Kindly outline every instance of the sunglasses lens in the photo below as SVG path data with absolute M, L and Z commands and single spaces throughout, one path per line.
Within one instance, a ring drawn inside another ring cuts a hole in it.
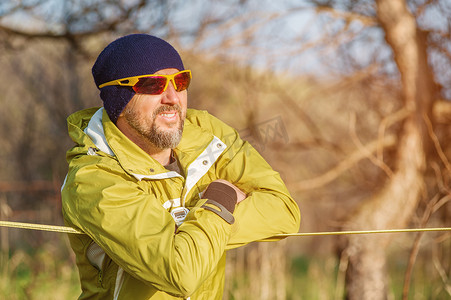
M 187 89 L 190 83 L 191 77 L 189 72 L 182 72 L 178 74 L 174 77 L 174 79 L 175 83 L 177 88 L 176 87 L 177 92 L 183 91 L 183 90 Z
M 136 93 L 158 95 L 164 92 L 165 87 L 169 79 L 165 76 L 149 76 L 145 77 L 139 78 L 138 82 L 133 86 L 133 89 Z M 190 83 L 191 77 L 189 71 L 183 71 L 178 73 L 174 76 L 174 80 L 177 92 L 183 91 L 183 90 L 187 89 Z
M 146 77 L 140 78 L 138 82 L 133 86 L 133 90 L 137 93 L 144 94 L 150 94 L 157 95 L 162 93 L 166 84 L 167 78 L 163 77 L 154 76 L 150 77 Z

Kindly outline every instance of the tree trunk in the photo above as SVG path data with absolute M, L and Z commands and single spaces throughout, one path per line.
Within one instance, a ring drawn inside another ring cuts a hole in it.
M 415 17 L 408 10 L 405 0 L 376 0 L 378 19 L 385 33 L 386 40 L 392 49 L 401 77 L 404 104 L 409 114 L 403 125 L 400 135 L 397 153 L 397 164 L 392 177 L 388 181 L 384 188 L 362 204 L 349 218 L 346 226 L 348 230 L 402 228 L 407 225 L 412 214 L 415 210 L 423 190 L 423 177 L 426 166 L 426 145 L 429 139 L 427 135 L 424 117 L 431 117 L 431 109 L 435 96 L 435 86 L 427 60 L 426 41 L 422 35 L 417 29 Z M 379 235 L 351 236 L 347 238 L 347 246 L 343 253 L 349 260 L 346 276 L 346 287 L 347 299 L 387 299 L 386 249 L 394 235 Z

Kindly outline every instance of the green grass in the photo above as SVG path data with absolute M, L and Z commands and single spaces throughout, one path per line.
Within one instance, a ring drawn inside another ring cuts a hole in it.
M 337 278 L 339 278 L 338 267 L 338 263 L 337 259 L 331 256 L 329 257 L 317 257 L 297 256 L 291 262 L 291 267 L 290 277 L 287 295 L 288 295 L 287 299 L 297 300 L 304 299 L 320 300 L 327 299 L 343 299 L 338 295 L 342 295 L 342 287 L 337 282 Z
M 0 299 L 11 300 L 22 300 L 45 299 L 54 300 L 77 299 L 80 294 L 80 288 L 77 269 L 71 259 L 62 257 L 55 248 L 45 245 L 35 251 L 28 251 L 18 250 L 11 254 L 1 253 L 2 257 L 2 261 L 0 279 Z M 4 260 L 6 254 L 8 259 Z
M 0 279 L 0 299 L 12 300 L 55 299 L 76 299 L 80 294 L 80 288 L 77 269 L 66 243 L 60 245 L 46 244 L 36 249 L 18 250 L 5 256 L 2 252 Z M 285 259 L 285 272 L 283 278 L 273 276 L 279 262 L 273 261 L 270 270 L 270 295 L 265 299 L 315 300 L 343 299 L 343 274 L 339 272 L 338 260 L 331 255 L 322 257 L 306 256 L 297 256 Z M 250 255 L 245 258 L 234 257 L 228 264 L 227 280 L 224 299 L 231 300 L 263 299 L 261 290 L 265 288 L 265 278 L 261 275 L 264 271 L 260 263 L 265 260 L 258 256 L 260 252 L 251 250 Z M 416 261 L 409 292 L 409 300 L 440 300 L 451 299 L 440 276 L 436 271 L 430 258 L 425 254 Z M 405 272 L 407 264 L 407 253 L 391 253 L 388 263 L 389 299 L 401 299 Z M 281 291 L 276 291 L 278 279 L 284 286 Z M 269 253 L 274 250 L 269 247 Z M 256 257 L 255 261 L 250 261 Z
M 287 270 L 285 276 L 286 289 L 284 299 L 291 300 L 325 300 L 344 299 L 344 274 L 339 272 L 339 260 L 332 256 L 319 257 L 301 256 L 296 256 L 288 262 Z M 450 295 L 446 292 L 445 285 L 426 256 L 418 259 L 415 266 L 409 291 L 409 300 L 444 300 L 451 299 Z M 389 258 L 388 269 L 388 299 L 402 299 L 402 295 L 405 272 L 407 264 L 407 256 L 397 253 Z M 233 300 L 248 300 L 255 299 L 255 291 L 252 291 L 252 281 L 257 278 L 249 271 L 242 274 L 229 274 L 229 288 L 224 299 Z M 273 296 L 265 299 L 275 299 Z

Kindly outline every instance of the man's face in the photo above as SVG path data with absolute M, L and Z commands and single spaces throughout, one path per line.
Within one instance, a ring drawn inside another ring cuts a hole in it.
M 187 104 L 187 90 L 177 92 L 170 81 L 167 88 L 161 95 L 136 94 L 127 105 L 121 115 L 127 124 L 143 138 L 148 140 L 155 146 L 160 149 L 175 148 L 180 141 L 182 134 L 184 121 L 186 116 Z M 169 75 L 180 71 L 172 68 L 158 71 L 156 74 Z

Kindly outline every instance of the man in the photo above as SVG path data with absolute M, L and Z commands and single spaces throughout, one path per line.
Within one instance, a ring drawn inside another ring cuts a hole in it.
M 66 224 L 86 233 L 86 235 L 69 235 L 71 245 L 75 253 L 82 287 L 81 299 L 222 299 L 226 250 L 282 233 L 298 232 L 300 219 L 299 210 L 279 176 L 249 144 L 240 139 L 236 131 L 204 111 L 187 109 L 187 91 L 191 78 L 191 72 L 185 69 L 179 54 L 170 44 L 153 36 L 142 34 L 124 36 L 113 42 L 102 51 L 92 69 L 93 76 L 104 104 L 103 108 L 88 109 L 75 113 L 68 118 L 69 133 L 76 145 L 67 152 L 69 170 L 62 191 L 63 213 Z

